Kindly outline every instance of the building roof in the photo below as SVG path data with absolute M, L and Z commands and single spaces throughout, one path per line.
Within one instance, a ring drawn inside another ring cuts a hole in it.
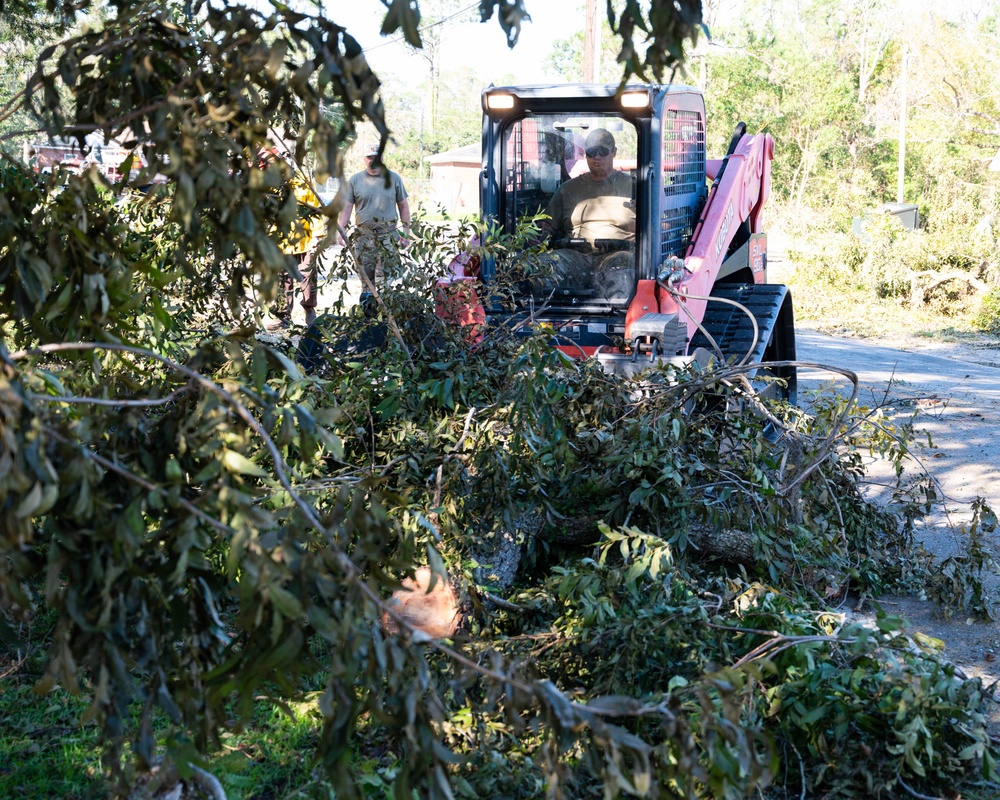
M 459 162 L 480 165 L 482 161 L 482 147 L 481 143 L 478 142 L 450 150 L 431 156 L 426 159 L 429 164 L 441 164 Z

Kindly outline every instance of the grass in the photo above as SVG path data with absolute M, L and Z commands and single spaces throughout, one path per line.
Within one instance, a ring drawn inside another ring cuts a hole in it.
M 312 697 L 283 710 L 266 701 L 259 701 L 252 719 L 243 731 L 224 734 L 221 751 L 208 768 L 221 782 L 230 800 L 267 800 L 286 797 L 312 781 L 311 759 L 320 735 L 322 720 L 318 707 L 318 698 Z
M 106 797 L 107 791 L 100 760 L 100 735 L 97 724 L 81 725 L 79 721 L 87 706 L 86 701 L 59 688 L 43 696 L 34 692 L 34 676 L 24 673 L 12 672 L 0 681 L 0 798 L 58 798 L 75 799 Z M 8 672 L 9 664 L 0 674 Z
M 43 696 L 35 691 L 45 652 L 45 641 L 35 641 L 23 660 L 0 645 L 0 797 L 4 800 L 48 800 L 87 800 L 110 797 L 112 790 L 109 775 L 101 762 L 102 744 L 100 728 L 96 723 L 80 724 L 89 699 L 58 687 Z M 280 708 L 264 698 L 257 701 L 252 718 L 242 728 L 223 733 L 221 750 L 205 766 L 223 786 L 228 800 L 275 800 L 299 797 L 333 797 L 314 775 L 312 757 L 322 731 L 323 719 L 318 706 L 320 691 L 311 691 L 298 702 Z M 366 750 L 351 761 L 369 797 L 390 797 L 394 763 L 392 755 L 378 744 L 378 730 L 360 731 Z M 166 747 L 161 735 L 160 750 Z

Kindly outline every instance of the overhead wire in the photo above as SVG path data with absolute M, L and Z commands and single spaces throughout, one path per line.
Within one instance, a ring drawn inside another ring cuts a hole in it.
M 444 24 L 474 9 L 479 7 L 479 3 L 473 3 L 440 20 L 418 27 L 417 32 L 419 33 Z M 405 42 L 405 33 L 380 44 L 367 48 L 363 48 L 363 52 L 367 54 L 371 51 L 402 42 Z

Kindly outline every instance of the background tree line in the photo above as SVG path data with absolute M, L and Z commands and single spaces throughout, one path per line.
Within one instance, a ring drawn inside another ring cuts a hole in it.
M 999 79 L 992 66 L 998 57 L 1000 10 L 995 2 L 969 2 L 949 5 L 881 0 L 753 0 L 739 4 L 706 2 L 703 9 L 709 35 L 700 38 L 674 79 L 703 88 L 708 109 L 711 153 L 724 151 L 736 121 L 745 120 L 751 130 L 768 129 L 777 141 L 773 190 L 797 212 L 822 211 L 821 216 L 840 226 L 871 205 L 896 200 L 901 112 L 906 116 L 905 202 L 919 204 L 924 217 L 947 214 L 954 201 L 979 197 L 986 208 L 1000 178 L 988 168 L 1000 149 Z M 396 153 L 405 169 L 415 169 L 409 139 L 417 128 L 421 92 L 434 92 L 446 123 L 439 132 L 425 120 L 426 146 L 445 149 L 479 141 L 478 93 L 484 85 L 508 81 L 472 59 L 461 74 L 428 76 L 425 85 L 405 89 L 395 76 L 385 75 L 389 106 L 396 114 L 400 146 Z M 555 80 L 581 80 L 583 35 L 580 31 L 557 42 L 549 58 L 549 71 Z M 600 80 L 614 81 L 621 79 L 620 46 L 604 21 Z M 906 97 L 901 93 L 905 61 L 907 78 Z

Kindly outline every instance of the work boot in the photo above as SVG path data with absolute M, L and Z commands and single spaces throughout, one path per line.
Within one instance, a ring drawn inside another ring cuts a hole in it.
M 284 317 L 268 317 L 263 322 L 264 330 L 270 333 L 277 333 L 288 329 L 290 326 L 289 320 Z

